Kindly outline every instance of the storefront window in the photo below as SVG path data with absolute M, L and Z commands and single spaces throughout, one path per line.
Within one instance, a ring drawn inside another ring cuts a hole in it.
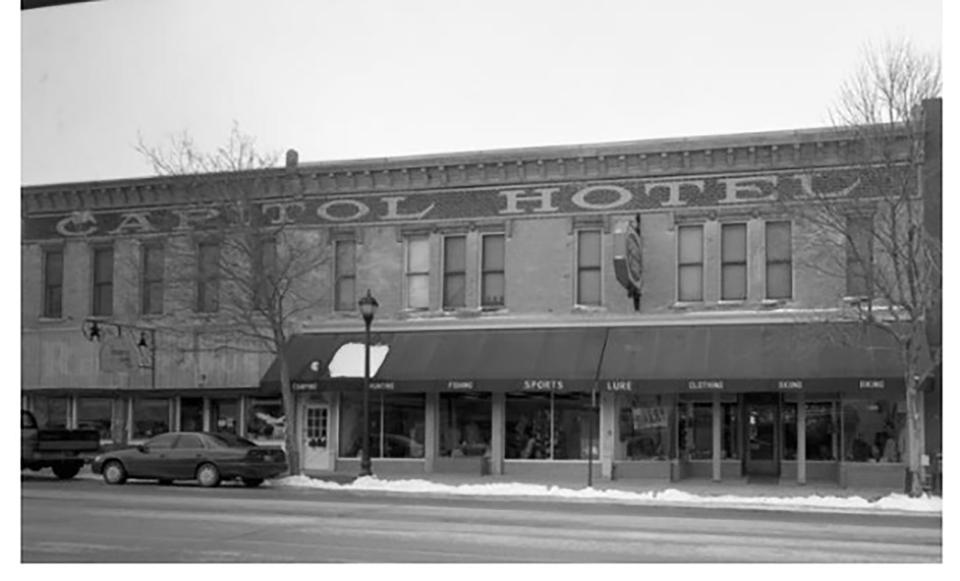
M 440 398 L 440 457 L 482 456 L 488 453 L 491 439 L 491 398 L 489 394 L 455 393 L 441 393 Z
M 420 458 L 424 457 L 425 427 L 425 394 L 392 394 L 377 393 L 370 395 L 369 407 L 370 419 L 370 458 Z M 362 394 L 345 393 L 341 396 L 340 415 L 340 445 L 339 456 L 360 458 L 362 451 L 362 419 L 363 415 Z
M 285 415 L 281 399 L 270 399 L 250 398 L 248 402 L 246 414 L 246 438 L 256 441 L 271 440 L 283 440 L 285 436 Z
M 616 460 L 666 460 L 670 455 L 670 415 L 672 407 L 665 402 L 664 396 L 635 396 L 623 394 L 618 397 L 619 423 L 619 442 L 616 448 Z
M 238 424 L 239 416 L 239 400 L 233 398 L 229 399 L 210 399 L 211 421 L 211 430 L 214 432 L 227 432 L 236 434 L 239 428 Z
M 140 439 L 147 438 L 169 431 L 169 399 L 133 399 L 132 412 L 133 439 Z
M 901 402 L 886 400 L 848 400 L 843 402 L 843 443 L 845 460 L 856 462 L 901 462 L 906 460 L 905 404 Z
M 713 459 L 712 437 L 713 415 L 711 402 L 682 402 L 680 406 L 681 413 L 679 419 L 679 434 L 684 459 L 691 460 Z
M 101 440 L 112 440 L 112 435 L 111 428 L 113 403 L 112 399 L 106 398 L 90 398 L 82 397 L 77 399 L 77 420 L 79 428 L 88 429 L 95 429 L 99 431 Z
M 797 459 L 797 431 L 796 427 L 797 421 L 797 403 L 791 402 L 783 402 L 781 409 L 781 420 L 783 433 L 782 448 L 782 459 L 792 461 Z
M 590 394 L 527 394 L 507 394 L 506 405 L 506 459 L 545 459 L 564 460 L 587 459 L 592 452 L 594 458 L 598 457 L 599 441 L 599 422 L 592 407 Z M 591 438 L 591 423 L 593 429 Z
M 723 423 L 722 428 L 721 457 L 724 459 L 740 459 L 740 431 L 738 419 L 739 411 L 739 407 L 737 403 L 733 402 L 725 402 L 721 404 Z
M 66 428 L 67 424 L 67 414 L 69 399 L 65 397 L 34 396 L 33 400 L 34 404 L 32 410 L 40 427 L 57 428 Z
M 807 460 L 830 461 L 838 459 L 836 454 L 838 443 L 834 406 L 833 402 L 807 402 L 806 407 L 806 456 Z
M 203 431 L 203 398 L 195 397 L 180 397 L 180 431 Z

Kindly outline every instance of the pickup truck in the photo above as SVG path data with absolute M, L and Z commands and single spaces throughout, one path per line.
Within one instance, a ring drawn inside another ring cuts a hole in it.
M 21 410 L 21 469 L 39 470 L 50 466 L 58 479 L 72 479 L 100 448 L 100 437 L 98 431 L 89 429 L 71 430 L 56 428 L 39 429 L 35 416 L 30 411 Z

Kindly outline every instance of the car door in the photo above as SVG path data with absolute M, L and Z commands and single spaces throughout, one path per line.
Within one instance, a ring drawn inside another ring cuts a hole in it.
M 169 463 L 171 467 L 172 477 L 178 479 L 192 479 L 195 475 L 196 467 L 204 460 L 205 450 L 202 438 L 196 434 L 184 433 L 179 436 L 174 444 L 173 448 L 170 452 Z
M 170 478 L 169 456 L 177 436 L 175 433 L 165 433 L 154 437 L 129 452 L 123 459 L 128 475 L 132 477 L 153 478 Z

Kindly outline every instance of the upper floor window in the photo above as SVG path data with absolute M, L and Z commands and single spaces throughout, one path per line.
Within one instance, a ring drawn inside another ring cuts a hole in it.
M 577 304 L 584 305 L 601 305 L 601 234 L 599 230 L 584 230 L 578 232 L 577 277 Z
M 481 306 L 485 308 L 493 308 L 505 306 L 505 238 L 503 234 L 491 234 L 482 236 L 481 283 Z
M 466 236 L 459 235 L 444 237 L 443 276 L 443 309 L 466 307 Z
M 159 245 L 147 245 L 142 247 L 141 314 L 161 314 L 163 310 L 164 264 L 164 248 Z
M 63 249 L 49 249 L 43 253 L 43 283 L 44 289 L 43 316 L 50 318 L 62 318 L 63 276 Z
M 277 263 L 278 259 L 277 250 L 277 240 L 272 237 L 266 236 L 256 240 L 256 248 L 253 249 L 257 260 L 254 265 L 255 271 L 251 279 L 253 286 L 253 301 L 255 308 L 260 309 L 266 308 L 271 297 L 275 291 L 278 283 L 277 278 Z
M 846 271 L 846 292 L 847 296 L 855 297 L 870 296 L 872 283 L 873 251 L 873 218 L 869 216 L 847 216 Z
M 94 316 L 111 316 L 113 304 L 113 284 L 114 252 L 112 247 L 94 248 L 93 264 L 93 307 L 92 312 Z
M 406 239 L 405 271 L 406 275 L 406 307 L 412 309 L 429 309 L 429 276 L 430 253 L 429 238 L 425 236 L 418 236 Z
M 350 311 L 356 309 L 356 242 L 352 240 L 336 240 L 335 245 L 335 262 L 334 266 L 335 276 L 335 308 L 339 311 Z
M 220 261 L 220 245 L 215 242 L 201 242 L 198 249 L 197 296 L 196 311 L 201 312 L 216 312 L 219 308 L 219 287 L 220 275 L 219 271 Z
M 792 260 L 791 223 L 787 221 L 765 223 L 766 281 L 766 299 L 790 299 L 792 295 Z
M 703 301 L 703 229 L 701 225 L 690 225 L 678 227 L 679 246 L 678 251 L 678 297 L 680 301 L 689 302 Z
M 747 263 L 746 240 L 746 224 L 722 224 L 721 229 L 721 300 L 745 300 L 747 296 Z

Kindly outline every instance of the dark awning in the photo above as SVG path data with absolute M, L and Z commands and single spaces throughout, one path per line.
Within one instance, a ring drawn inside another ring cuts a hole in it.
M 904 388 L 895 341 L 878 329 L 847 325 L 819 323 L 641 327 L 611 329 L 600 371 L 603 389 L 618 389 L 638 391 L 708 392 L 712 390 L 734 391 L 788 391 L 875 392 L 893 388 Z
M 371 388 L 379 390 L 412 391 L 589 391 L 594 384 L 606 333 L 606 328 L 566 328 L 568 329 L 419 331 L 374 333 L 373 343 L 388 345 L 389 351 L 385 360 L 373 377 Z M 327 366 L 341 345 L 351 342 L 363 342 L 363 334 L 303 334 L 291 339 L 287 351 L 294 388 L 346 389 L 360 386 L 360 379 L 321 377 L 319 381 L 310 367 L 310 362 L 319 359 Z M 279 389 L 280 373 L 278 359 L 269 367 L 260 384 Z

